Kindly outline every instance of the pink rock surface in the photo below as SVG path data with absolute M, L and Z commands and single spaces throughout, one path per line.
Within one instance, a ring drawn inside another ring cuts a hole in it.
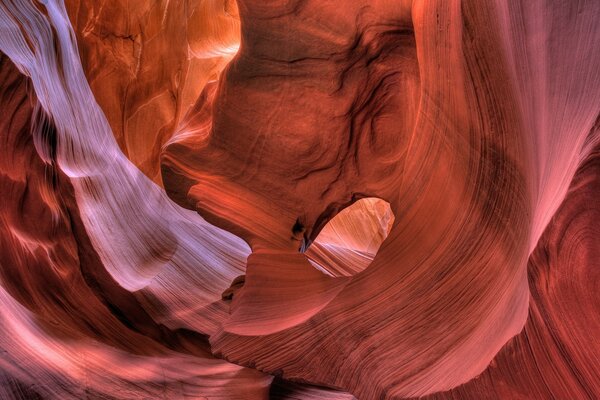
M 349 1 L 285 0 L 131 1 L 48 0 L 41 2 L 4 0 L 0 5 L 0 119 L 0 351 L 0 399 L 50 398 L 391 399 L 427 396 L 433 398 L 599 398 L 598 320 L 600 181 L 600 35 L 598 2 Z
M 600 146 L 596 146 L 591 155 L 583 162 L 573 180 L 566 198 L 542 236 L 528 263 L 528 280 L 531 294 L 528 320 L 522 332 L 508 343 L 495 358 L 490 366 L 482 375 L 465 385 L 446 393 L 441 393 L 431 397 L 441 399 L 459 399 L 512 398 L 516 399 L 573 398 L 596 398 L 600 392 L 600 375 L 598 357 L 600 346 L 596 332 L 600 329 L 600 320 L 596 312 L 600 306 L 597 293 L 600 282 L 600 247 L 598 222 L 600 217 L 600 204 L 597 200 L 600 193 Z M 594 136 L 598 134 L 600 127 L 597 121 Z
M 201 335 L 182 329 L 171 330 L 153 320 L 132 293 L 119 286 L 105 269 L 86 232 L 69 178 L 57 168 L 52 153 L 46 153 L 47 161 L 36 151 L 32 129 L 47 142 L 38 144 L 47 151 L 51 151 L 57 138 L 54 126 L 43 116 L 31 85 L 3 55 L 0 59 L 0 85 L 11 90 L 2 92 L 0 107 L 12 113 L 0 123 L 2 138 L 1 159 L 3 204 L 0 216 L 1 289 L 0 336 L 0 374 L 1 378 L 0 399 L 56 398 L 61 399 L 94 398 L 192 398 L 252 399 L 266 396 L 271 378 L 260 373 L 216 359 L 210 353 L 208 343 Z

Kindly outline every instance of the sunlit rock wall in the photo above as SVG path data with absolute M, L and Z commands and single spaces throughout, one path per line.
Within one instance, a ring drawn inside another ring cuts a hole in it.
M 596 297 L 600 283 L 600 71 L 600 3 L 528 1 L 344 1 L 300 0 L 276 1 L 171 0 L 167 1 L 4 0 L 0 1 L 0 399 L 143 399 L 148 398 L 269 399 L 398 399 L 424 396 L 434 399 L 533 399 L 600 398 L 600 305 Z

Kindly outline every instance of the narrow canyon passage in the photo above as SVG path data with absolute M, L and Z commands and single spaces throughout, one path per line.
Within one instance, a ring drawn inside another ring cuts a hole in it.
M 600 3 L 592 0 L 578 2 L 439 0 L 348 0 L 342 4 L 327 0 L 129 0 L 0 0 L 0 377 L 0 399 L 410 399 L 531 399 L 600 397 L 599 305 L 596 294 L 600 283 L 600 67 Z

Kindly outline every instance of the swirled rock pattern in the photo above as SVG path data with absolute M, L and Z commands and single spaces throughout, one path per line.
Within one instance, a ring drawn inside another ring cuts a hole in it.
M 96 99 L 104 111 L 121 150 L 142 172 L 159 184 L 161 180 L 158 160 L 161 148 L 208 81 L 215 80 L 218 74 L 235 53 L 239 45 L 239 21 L 236 4 L 233 0 L 173 1 L 93 1 L 67 0 L 66 4 L 76 33 L 82 62 L 87 79 Z
M 0 198 L 0 399 L 159 398 L 258 399 L 398 399 L 424 396 L 434 399 L 600 398 L 599 328 L 600 207 L 600 2 L 349 0 L 343 3 L 318 0 L 162 0 L 158 1 L 6 0 L 0 1 Z
M 573 181 L 563 204 L 554 216 L 530 258 L 528 266 L 528 280 L 531 293 L 529 317 L 523 331 L 503 348 L 486 371 L 476 379 L 448 393 L 438 394 L 431 397 L 439 399 L 524 398 L 594 398 L 598 396 L 600 377 L 598 357 L 600 347 L 595 333 L 600 327 L 600 319 L 595 311 L 599 306 L 597 294 L 600 267 L 599 258 L 600 247 L 598 221 L 600 217 L 600 205 L 597 200 L 600 193 L 600 146 L 596 146 L 595 150 L 581 165 Z M 595 127 L 597 136 L 600 125 L 598 120 Z

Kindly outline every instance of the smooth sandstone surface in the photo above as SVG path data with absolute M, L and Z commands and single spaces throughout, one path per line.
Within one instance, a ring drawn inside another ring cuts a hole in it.
M 393 399 L 423 397 L 435 399 L 498 399 L 595 398 L 600 396 L 599 332 L 600 180 L 600 4 L 596 2 L 347 0 L 343 3 L 324 0 L 215 0 L 115 1 L 57 0 L 35 1 L 3 0 L 0 4 L 0 191 L 0 399 L 146 398 L 271 399 Z
M 208 81 L 217 79 L 218 74 L 235 53 L 239 45 L 239 20 L 235 1 L 218 0 L 172 1 L 96 1 L 66 0 L 66 6 L 76 35 L 82 64 L 96 100 L 103 109 L 121 150 L 146 175 L 160 185 L 161 179 L 158 161 L 161 149 Z

